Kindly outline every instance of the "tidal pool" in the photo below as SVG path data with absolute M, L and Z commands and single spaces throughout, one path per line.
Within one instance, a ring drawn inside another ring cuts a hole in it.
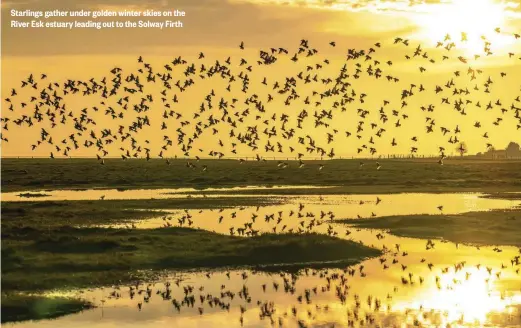
M 366 260 L 357 265 L 343 269 L 303 269 L 297 272 L 271 273 L 244 269 L 172 273 L 159 280 L 132 286 L 127 285 L 55 294 L 80 296 L 95 303 L 98 308 L 48 321 L 28 322 L 5 325 L 21 327 L 145 327 L 169 326 L 178 327 L 272 327 L 332 327 L 366 326 L 373 327 L 486 327 L 517 327 L 521 325 L 521 284 L 520 265 L 512 262 L 521 254 L 516 247 L 501 247 L 499 252 L 492 247 L 457 246 L 449 242 L 434 241 L 435 248 L 427 250 L 425 240 L 397 237 L 380 232 L 384 237 L 377 237 L 375 231 L 355 230 L 350 237 L 363 240 L 387 251 L 383 256 Z
M 192 188 L 162 189 L 68 189 L 46 190 L 37 190 L 29 192 L 9 192 L 1 193 L 1 199 L 3 202 L 28 201 L 49 201 L 98 200 L 102 199 L 107 200 L 122 200 L 161 199 L 195 197 L 258 197 L 258 195 L 252 194 L 246 194 L 240 195 L 241 192 L 264 191 L 277 190 L 275 191 L 302 189 L 300 190 L 332 188 L 327 186 L 323 187 L 319 186 L 274 186 L 270 187 L 254 186 L 247 186 L 245 187 L 217 188 L 207 188 L 203 190 L 199 190 Z M 213 193 L 218 191 L 225 192 L 236 192 L 240 194 L 225 194 Z M 204 192 L 210 192 L 205 195 Z
M 434 214 L 456 214 L 477 211 L 484 211 L 510 209 L 520 205 L 521 201 L 504 199 L 484 198 L 484 194 L 472 193 L 428 194 L 424 193 L 404 193 L 400 194 L 364 195 L 330 195 L 272 196 L 278 203 L 270 206 L 249 206 L 215 209 L 160 210 L 169 214 L 132 223 L 134 227 L 148 229 L 170 225 L 177 226 L 182 223 L 186 226 L 197 227 L 207 230 L 223 233 L 227 233 L 231 227 L 240 228 L 251 221 L 259 231 L 281 232 L 282 227 L 286 226 L 283 231 L 297 231 L 299 227 L 304 230 L 303 222 L 307 225 L 313 220 L 326 223 L 341 219 L 371 218 L 375 217 L 399 215 Z M 116 227 L 125 227 L 129 224 L 110 225 Z M 274 225 L 275 221 L 278 227 L 273 231 Z M 256 196 L 257 197 L 270 197 L 268 195 Z M 444 206 L 440 211 L 439 206 Z
M 304 269 L 275 273 L 274 269 L 235 268 L 164 273 L 161 279 L 138 284 L 60 292 L 52 294 L 78 296 L 93 302 L 98 308 L 52 320 L 6 324 L 5 327 L 75 327 L 79 328 L 104 327 L 284 327 L 521 327 L 521 249 L 505 246 L 477 247 L 444 241 L 397 237 L 380 230 L 361 229 L 338 223 L 337 219 L 364 218 L 393 215 L 428 214 L 448 214 L 511 208 L 519 205 L 519 200 L 483 198 L 481 194 L 451 194 L 330 195 L 280 196 L 281 204 L 261 207 L 240 207 L 221 209 L 190 209 L 170 211 L 157 217 L 132 223 L 135 228 L 158 228 L 162 226 L 188 226 L 228 234 L 247 236 L 255 232 L 298 232 L 311 231 L 353 240 L 383 250 L 385 255 L 365 260 L 351 267 L 332 269 Z M 115 227 L 123 228 L 130 227 L 130 222 Z

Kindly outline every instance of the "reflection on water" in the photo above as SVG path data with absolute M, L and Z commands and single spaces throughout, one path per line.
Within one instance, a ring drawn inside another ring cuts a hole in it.
M 337 219 L 347 219 L 368 218 L 384 216 L 426 214 L 455 214 L 478 211 L 509 209 L 519 205 L 521 201 L 504 199 L 482 198 L 483 194 L 471 193 L 438 194 L 406 193 L 401 194 L 367 195 L 327 195 L 277 196 L 277 201 L 281 203 L 276 205 L 259 207 L 254 206 L 222 209 L 190 210 L 160 210 L 164 212 L 170 212 L 170 215 L 164 215 L 134 223 L 135 228 L 157 228 L 167 225 L 176 226 L 182 223 L 188 225 L 193 222 L 191 226 L 222 233 L 228 233 L 230 227 L 240 228 L 253 220 L 255 227 L 261 231 L 274 232 L 274 226 L 273 222 L 277 222 L 276 232 L 281 232 L 282 227 L 286 226 L 283 231 L 297 231 L 301 221 L 305 222 L 307 226 L 311 220 L 326 222 Z M 115 227 L 128 226 L 128 224 L 121 225 L 111 225 Z M 299 227 L 305 230 L 305 225 Z M 442 204 L 443 210 L 438 209 Z M 194 222 L 193 217 L 198 218 Z
M 336 219 L 422 213 L 435 214 L 469 212 L 512 207 L 518 205 L 519 201 L 481 198 L 479 194 L 395 194 L 382 195 L 286 196 L 284 204 L 264 207 L 242 207 L 222 209 L 172 211 L 166 215 L 136 223 L 137 228 L 149 228 L 167 225 L 196 227 L 225 234 L 244 235 L 266 232 L 313 231 L 359 241 L 383 250 L 385 254 L 344 269 L 313 270 L 307 269 L 291 273 L 276 273 L 256 272 L 246 268 L 233 270 L 172 273 L 157 281 L 138 285 L 77 291 L 71 293 L 93 301 L 99 308 L 49 321 L 16 323 L 20 327 L 164 327 L 382 327 L 521 327 L 521 299 L 520 250 L 514 247 L 472 247 L 439 240 L 427 240 L 397 237 L 382 231 L 359 229 L 335 223 Z
M 297 273 L 264 273 L 247 270 L 174 273 L 158 282 L 147 284 L 71 292 L 92 301 L 98 305 L 96 309 L 54 320 L 18 324 L 22 327 L 155 327 L 162 326 L 185 327 L 242 327 L 277 327 L 359 327 L 411 327 L 415 326 L 432 327 L 517 327 L 521 325 L 521 278 L 518 265 L 511 265 L 509 260 L 519 255 L 517 248 L 503 247 L 500 254 L 491 248 L 457 247 L 451 243 L 437 243 L 434 250 L 425 250 L 425 241 L 385 236 L 384 240 L 373 240 L 380 248 L 386 245 L 389 250 L 381 257 L 367 260 L 360 264 L 347 269 L 302 270 Z M 372 234 L 366 231 L 355 232 L 356 238 Z M 391 246 L 400 244 L 400 252 Z
M 26 201 L 32 201 L 93 200 L 106 199 L 118 200 L 125 199 L 129 200 L 148 199 L 163 199 L 176 198 L 197 197 L 237 197 L 237 195 L 229 194 L 208 194 L 203 196 L 202 191 L 192 188 L 179 188 L 175 189 L 84 189 L 44 190 L 28 192 L 9 192 L 1 193 L 1 199 L 3 202 Z M 208 192 L 222 191 L 225 192 L 235 191 L 239 193 L 244 192 L 260 190 L 264 190 L 268 191 L 272 190 L 317 189 L 332 188 L 327 186 L 273 186 L 269 187 L 257 186 L 248 186 L 244 187 L 210 188 L 203 189 Z M 258 196 L 245 194 L 240 196 L 245 197 L 256 197 Z

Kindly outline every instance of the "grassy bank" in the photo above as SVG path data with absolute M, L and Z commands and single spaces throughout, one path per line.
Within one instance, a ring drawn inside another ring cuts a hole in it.
M 42 292 L 53 289 L 66 289 L 123 284 L 155 278 L 161 270 L 216 268 L 240 266 L 250 266 L 263 270 L 263 266 L 282 263 L 281 269 L 297 266 L 307 262 L 327 262 L 326 266 L 344 266 L 356 263 L 367 257 L 378 256 L 380 251 L 353 242 L 318 234 L 268 234 L 247 238 L 223 235 L 202 230 L 178 227 L 154 229 L 120 229 L 100 228 L 93 226 L 102 223 L 114 223 L 156 215 L 157 212 L 132 210 L 132 208 L 208 208 L 223 206 L 220 199 L 207 199 L 204 203 L 184 199 L 178 200 L 134 201 L 83 201 L 2 203 L 2 238 L 1 242 L 2 272 L 2 321 L 50 318 L 82 310 L 91 306 L 80 301 L 61 298 L 50 299 L 39 296 L 22 296 L 18 292 Z M 253 205 L 263 200 L 247 199 L 248 205 Z
M 191 199 L 169 199 L 135 200 L 55 201 L 3 202 L 1 210 L 2 218 L 2 229 L 11 228 L 47 228 L 61 226 L 88 226 L 104 224 L 129 223 L 133 221 L 162 215 L 161 209 L 216 209 L 241 206 L 261 206 L 278 203 L 276 199 L 270 198 L 207 198 L 203 200 L 193 198 Z
M 512 193 L 504 192 L 500 192 L 496 193 L 492 193 L 482 196 L 485 198 L 501 199 L 516 200 L 521 200 L 521 192 Z
M 257 185 L 269 186 L 280 185 L 294 185 L 341 186 L 335 192 L 381 193 L 411 191 L 437 192 L 450 191 L 521 191 L 521 161 L 482 161 L 462 159 L 448 159 L 443 166 L 438 165 L 435 159 L 423 160 L 378 160 L 383 167 L 376 171 L 376 160 L 364 160 L 365 164 L 364 168 L 359 167 L 360 160 L 305 161 L 305 166 L 299 170 L 297 161 L 288 161 L 289 167 L 285 169 L 277 168 L 277 161 L 247 161 L 240 165 L 238 160 L 203 160 L 195 162 L 197 169 L 186 168 L 186 160 L 172 160 L 170 165 L 166 165 L 165 160 L 132 160 L 108 159 L 103 166 L 94 159 L 2 159 L 2 191 L 22 191 L 54 189 L 103 187 L 108 188 L 170 188 L 191 187 L 201 189 L 212 187 L 227 187 Z M 324 170 L 319 171 L 317 166 L 321 163 L 325 164 Z M 204 173 L 201 168 L 204 164 L 209 168 Z
M 1 323 L 28 320 L 53 319 L 68 314 L 79 312 L 94 307 L 91 303 L 79 299 L 60 297 L 51 297 L 20 295 L 9 295 L 2 294 L 1 319 Z
M 316 261 L 357 260 L 367 257 L 378 255 L 379 251 L 352 242 L 317 234 L 298 235 L 294 234 L 285 234 L 279 235 L 267 234 L 250 238 L 242 238 L 222 235 L 206 231 L 187 228 L 166 228 L 146 230 L 134 230 L 58 227 L 49 234 L 47 230 L 34 228 L 2 230 L 2 290 L 38 290 L 58 288 L 70 288 L 121 283 L 132 279 L 132 274 L 138 270 L 153 269 L 177 269 L 285 263 Z
M 405 237 L 424 238 L 442 238 L 453 242 L 480 245 L 506 245 L 521 246 L 521 209 L 508 210 L 483 212 L 473 212 L 455 215 L 425 215 L 393 216 L 368 219 L 345 220 L 341 222 L 363 228 L 387 229 L 392 234 Z

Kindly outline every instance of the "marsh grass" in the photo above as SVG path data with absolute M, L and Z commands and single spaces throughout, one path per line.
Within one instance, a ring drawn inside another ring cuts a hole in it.
M 17 294 L 9 295 L 2 294 L 1 323 L 8 322 L 30 320 L 53 319 L 68 314 L 74 313 L 88 309 L 93 308 L 94 305 L 84 300 L 64 297 L 49 297 L 34 295 L 25 295 Z
M 2 268 L 2 322 L 50 318 L 83 310 L 93 305 L 77 299 L 30 296 L 19 292 L 41 292 L 53 289 L 69 289 L 130 283 L 152 278 L 163 270 L 185 270 L 247 266 L 264 271 L 297 270 L 307 267 L 345 267 L 369 257 L 381 255 L 380 251 L 354 242 L 317 234 L 267 234 L 249 238 L 233 237 L 190 228 L 122 229 L 100 228 L 94 226 L 127 223 L 163 214 L 154 209 L 196 209 L 275 204 L 277 200 L 270 198 L 227 198 L 139 200 L 61 201 L 2 203 Z M 174 188 L 189 187 L 197 189 L 248 186 L 297 185 L 336 186 L 329 189 L 269 190 L 270 194 L 307 194 L 480 191 L 485 192 L 521 191 L 521 161 L 502 161 L 446 160 L 444 166 L 437 165 L 435 160 L 379 160 L 382 170 L 374 169 L 375 161 L 364 160 L 366 166 L 360 170 L 358 160 L 306 161 L 306 167 L 297 170 L 297 161 L 288 161 L 290 168 L 280 170 L 274 161 L 262 162 L 250 161 L 240 164 L 235 160 L 202 160 L 195 165 L 208 165 L 208 171 L 186 169 L 186 160 L 173 160 L 168 167 L 163 160 L 128 160 L 107 159 L 102 166 L 95 159 L 2 159 L 2 192 L 62 189 L 115 188 L 119 190 L 145 188 Z M 344 221 L 357 227 L 385 229 L 396 235 L 423 238 L 442 238 L 457 242 L 484 244 L 521 245 L 521 218 L 519 210 L 435 216 L 420 215 Z M 318 163 L 326 163 L 325 170 L 317 171 Z M 240 191 L 244 193 L 266 193 L 266 191 Z M 519 199 L 517 195 L 508 194 L 508 198 Z M 39 197 L 29 192 L 26 197 Z
M 208 199 L 203 203 L 189 200 L 123 201 L 83 201 L 4 203 L 2 209 L 2 291 L 44 290 L 58 288 L 73 288 L 117 283 L 134 279 L 137 271 L 149 269 L 179 269 L 249 265 L 259 265 L 319 261 L 357 260 L 380 253 L 376 250 L 348 241 L 317 234 L 265 234 L 250 238 L 246 238 L 223 235 L 203 230 L 177 227 L 152 229 L 117 229 L 95 227 L 102 223 L 118 223 L 162 214 L 155 211 L 139 211 L 128 208 L 159 208 L 170 207 L 175 208 L 198 207 L 210 208 L 223 206 L 222 202 L 230 200 Z M 258 204 L 267 200 L 247 199 L 248 204 Z
M 390 216 L 367 219 L 353 219 L 341 220 L 340 222 L 361 228 L 380 229 L 388 230 L 391 234 L 404 237 L 422 238 L 443 239 L 457 243 L 477 245 L 508 245 L 521 247 L 521 208 L 516 208 L 511 210 L 503 210 L 480 212 L 473 212 L 451 215 L 422 215 Z
M 1 209 L 2 219 L 2 228 L 24 228 L 31 229 L 36 227 L 75 226 L 88 226 L 104 224 L 129 223 L 138 220 L 167 214 L 160 209 L 216 209 L 241 206 L 261 206 L 277 204 L 278 200 L 271 198 L 259 198 L 208 198 L 203 200 L 199 199 L 164 199 L 142 200 L 108 200 L 50 201 L 4 202 Z
M 146 269 L 178 269 L 286 263 L 296 263 L 314 261 L 360 260 L 366 257 L 379 255 L 379 251 L 348 241 L 317 234 L 265 234 L 250 238 L 233 237 L 196 229 L 184 228 L 135 229 L 131 230 L 91 228 L 56 227 L 49 236 L 46 231 L 34 228 L 30 230 L 10 230 L 8 237 L 2 238 L 2 291 L 85 287 L 100 284 L 115 284 L 129 279 L 128 272 Z
M 236 160 L 202 160 L 198 162 L 193 161 L 199 168 L 192 169 L 186 168 L 186 159 L 171 160 L 171 165 L 166 165 L 164 160 L 154 159 L 149 161 L 137 159 L 124 161 L 120 159 L 105 159 L 105 165 L 101 165 L 94 159 L 2 159 L 2 191 L 21 191 L 51 189 L 90 188 L 94 187 L 127 189 L 146 188 L 171 188 L 192 187 L 197 189 L 244 186 L 307 185 L 327 186 L 332 185 L 341 187 L 336 192 L 380 193 L 421 191 L 426 192 L 470 191 L 508 191 L 521 189 L 521 161 L 492 161 L 461 159 L 447 159 L 442 167 L 434 159 L 401 160 L 379 159 L 382 169 L 377 171 L 375 167 L 376 160 L 362 160 L 366 165 L 360 170 L 358 160 L 305 161 L 306 165 L 302 169 L 298 169 L 298 161 L 288 161 L 289 167 L 285 169 L 277 168 L 277 161 L 258 162 L 251 160 L 241 164 Z M 325 163 L 326 167 L 321 172 L 317 169 L 319 163 Z M 201 166 L 208 165 L 208 171 L 202 173 Z
M 2 321 L 52 318 L 82 310 L 91 306 L 80 300 L 19 295 L 19 292 L 38 292 L 124 284 L 156 278 L 159 272 L 166 270 L 185 270 L 247 266 L 261 270 L 269 270 L 276 264 L 283 264 L 286 269 L 312 262 L 318 267 L 323 261 L 325 266 L 344 266 L 356 263 L 367 257 L 380 255 L 380 251 L 349 241 L 317 234 L 265 234 L 249 238 L 230 236 L 197 229 L 175 227 L 152 229 L 120 229 L 95 227 L 99 224 L 127 222 L 161 214 L 151 209 L 164 208 L 220 208 L 226 203 L 230 206 L 230 199 L 209 199 L 202 203 L 195 200 L 105 201 L 16 202 L 2 204 L 2 238 L 1 242 L 2 272 Z M 258 199 L 232 200 L 232 206 L 262 204 L 268 200 Z M 150 211 L 135 210 L 134 208 L 149 208 Z

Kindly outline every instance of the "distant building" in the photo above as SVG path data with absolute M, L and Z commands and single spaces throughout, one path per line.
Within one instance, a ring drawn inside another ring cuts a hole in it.
M 519 144 L 514 142 L 510 142 L 506 149 L 502 150 L 497 150 L 492 147 L 484 153 L 480 153 L 476 154 L 476 157 L 481 157 L 491 159 L 521 159 L 521 148 Z
M 507 158 L 507 154 L 506 150 L 496 150 L 492 152 L 492 157 L 495 159 L 505 159 Z

